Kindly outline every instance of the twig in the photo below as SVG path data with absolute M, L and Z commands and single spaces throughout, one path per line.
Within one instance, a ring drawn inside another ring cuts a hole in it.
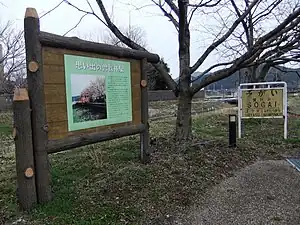
M 40 18 L 42 18 L 48 14 L 49 14 L 60 6 L 64 1 L 65 0 L 63 0 L 53 8 L 48 11 L 41 16 Z
M 64 2 L 76 9 L 80 12 L 91 15 L 93 15 L 106 26 L 108 25 L 104 22 L 104 20 L 102 20 L 92 9 L 92 12 L 86 11 L 82 9 L 81 9 L 68 1 L 69 0 L 64 0 Z
M 78 26 L 81 22 L 85 16 L 90 15 L 88 14 L 84 14 L 77 23 L 76 25 L 63 34 L 63 36 L 67 35 L 67 34 L 78 27 Z

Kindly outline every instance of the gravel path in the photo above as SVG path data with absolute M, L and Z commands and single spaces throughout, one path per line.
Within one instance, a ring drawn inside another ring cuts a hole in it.
M 295 170 L 290 164 L 285 161 L 260 161 L 240 171 L 233 177 L 227 179 L 212 189 L 198 206 L 191 210 L 193 212 L 188 217 L 188 222 L 182 224 L 205 225 L 246 225 L 250 224 L 261 225 L 300 225 L 300 173 Z

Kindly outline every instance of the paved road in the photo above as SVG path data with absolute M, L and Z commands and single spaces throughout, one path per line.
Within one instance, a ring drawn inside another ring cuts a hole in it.
M 300 225 L 300 173 L 295 170 L 290 164 L 285 161 L 260 161 L 248 167 L 239 172 L 233 177 L 226 180 L 215 187 L 209 192 L 201 203 L 192 209 L 187 221 L 182 224 L 205 225 L 246 225 L 250 224 L 261 225 Z

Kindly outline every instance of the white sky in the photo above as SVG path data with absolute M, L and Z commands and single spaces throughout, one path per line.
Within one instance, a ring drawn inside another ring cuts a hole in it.
M 162 56 L 170 67 L 173 78 L 178 77 L 178 39 L 177 32 L 174 27 L 168 19 L 161 15 L 160 11 L 156 6 L 148 7 L 142 10 L 129 10 L 133 8 L 125 4 L 129 2 L 134 5 L 141 5 L 150 3 L 150 0 L 103 0 L 108 12 L 114 15 L 113 19 L 117 26 L 128 26 L 129 22 L 133 25 L 137 25 L 143 28 L 146 33 L 146 37 L 149 50 Z M 23 29 L 23 20 L 26 7 L 35 7 L 40 17 L 44 13 L 58 4 L 62 0 L 1 0 L 4 6 L 0 5 L 0 18 L 2 23 L 11 20 L 15 21 L 18 28 Z M 64 3 L 55 10 L 41 19 L 41 30 L 44 31 L 62 35 L 75 25 L 83 14 Z M 85 17 L 80 25 L 73 31 L 66 36 L 75 36 L 86 37 L 91 35 L 95 37 L 101 37 L 104 29 L 106 29 L 94 16 L 90 15 Z M 202 41 L 200 46 L 199 38 L 192 35 L 191 46 L 191 65 L 195 62 L 204 49 L 199 48 L 212 42 L 209 40 L 207 44 L 202 32 Z M 71 0 L 69 1 L 81 8 L 89 9 L 85 0 Z M 212 57 L 198 70 L 202 71 L 216 60 Z M 95 0 L 89 0 L 97 13 L 101 14 L 97 6 Z M 114 7 L 112 11 L 112 3 L 114 3 Z M 209 25 L 205 29 L 209 29 Z
M 82 74 L 78 74 L 74 75 L 71 75 L 71 86 L 72 96 L 76 96 L 80 95 L 84 88 L 88 87 L 91 81 L 95 81 L 97 77 L 98 76 L 92 75 Z
M 167 62 L 171 70 L 172 78 L 178 77 L 179 64 L 178 63 L 178 35 L 172 23 L 165 17 L 161 13 L 158 7 L 153 5 L 136 11 L 132 5 L 139 6 L 151 4 L 151 0 L 103 0 L 108 12 L 112 17 L 115 24 L 119 27 L 125 27 L 130 25 L 136 25 L 140 27 L 145 31 L 148 50 L 159 55 Z M 219 33 L 221 28 L 217 28 L 217 23 L 212 14 L 202 14 L 202 16 L 193 17 L 193 22 L 190 27 L 191 31 L 191 66 L 213 41 L 214 34 Z M 26 7 L 35 7 L 40 17 L 41 16 L 58 4 L 62 0 L 0 0 L 3 5 L 0 4 L 0 20 L 3 24 L 8 20 L 15 21 L 17 28 L 23 29 L 23 21 Z M 62 3 L 59 7 L 49 14 L 41 18 L 41 30 L 59 35 L 63 35 L 77 23 L 83 14 L 65 3 Z M 77 36 L 84 39 L 91 37 L 95 40 L 99 40 L 108 29 L 92 15 L 89 15 L 84 17 L 79 26 L 66 36 Z M 198 70 L 203 71 L 221 60 L 226 60 L 226 57 L 221 55 L 222 51 L 216 51 L 207 58 Z M 82 9 L 90 10 L 86 0 L 68 0 L 73 4 Z M 95 12 L 102 18 L 101 13 L 97 5 L 96 0 L 89 0 L 92 5 Z M 223 19 L 228 19 L 229 15 L 225 8 L 218 15 Z M 269 21 L 264 21 L 263 27 L 266 31 L 274 25 Z M 222 33 L 226 30 L 222 28 Z

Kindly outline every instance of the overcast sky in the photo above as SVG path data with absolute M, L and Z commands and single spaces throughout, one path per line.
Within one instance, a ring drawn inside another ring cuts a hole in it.
M 71 88 L 72 96 L 79 96 L 83 90 L 84 89 L 88 87 L 91 81 L 95 81 L 97 78 L 97 76 L 93 75 L 82 74 L 78 74 L 74 75 L 71 75 Z
M 113 14 L 113 19 L 117 26 L 128 26 L 129 24 L 141 26 L 146 33 L 146 37 L 149 50 L 162 56 L 170 67 L 173 78 L 178 77 L 178 40 L 177 32 L 171 23 L 166 18 L 162 16 L 160 12 L 156 6 L 143 8 L 142 10 L 134 10 L 134 7 L 125 4 L 129 2 L 137 7 L 150 2 L 150 0 L 103 0 L 109 14 Z M 23 29 L 23 20 L 26 7 L 35 7 L 40 17 L 62 0 L 1 0 L 4 5 L 0 5 L 0 16 L 2 23 L 8 20 L 15 21 L 18 28 Z M 63 2 L 56 10 L 41 18 L 41 30 L 57 34 L 62 35 L 75 25 L 83 14 Z M 90 37 L 91 35 L 95 38 L 100 37 L 106 28 L 93 16 L 91 15 L 85 17 L 77 28 L 66 36 Z M 200 32 L 196 35 L 192 35 L 191 46 L 191 64 L 196 61 L 200 54 L 204 49 L 200 47 L 207 46 L 211 41 Z M 88 6 L 85 0 L 71 0 L 69 1 L 81 8 L 88 10 Z M 202 71 L 215 62 L 217 58 L 210 57 L 199 70 Z M 90 0 L 95 11 L 101 15 L 97 6 L 95 0 Z M 204 28 L 210 30 L 209 23 L 209 17 L 205 22 L 208 25 Z M 202 35 L 200 40 L 198 35 Z

